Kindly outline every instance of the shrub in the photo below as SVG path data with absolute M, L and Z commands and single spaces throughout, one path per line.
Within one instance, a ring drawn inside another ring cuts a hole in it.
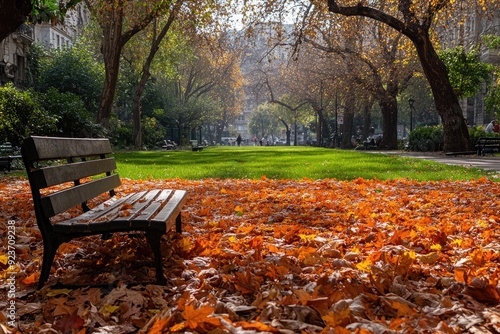
M 442 125 L 438 125 L 436 126 L 426 126 L 420 127 L 414 130 L 410 133 L 408 146 L 409 150 L 416 151 L 439 151 L 443 149 L 444 141 L 444 134 Z
M 44 109 L 40 108 L 37 102 L 33 97 L 31 91 L 18 91 L 11 83 L 0 88 L 0 142 L 10 141 L 15 146 L 19 146 L 25 137 L 32 135 L 46 135 L 51 133 L 55 130 L 56 118 L 48 114 Z
M 126 148 L 130 148 L 134 146 L 133 137 L 133 131 L 132 127 L 121 122 L 118 122 L 114 128 L 110 133 L 110 140 L 113 146 L 114 147 L 123 149 Z
M 79 96 L 69 92 L 63 93 L 54 88 L 50 88 L 45 94 L 41 93 L 37 97 L 42 108 L 58 119 L 56 123 L 57 129 L 53 134 L 57 136 L 74 137 L 102 137 L 105 132 L 101 125 L 95 123 L 93 115 L 86 109 L 83 102 Z
M 166 136 L 166 132 L 165 128 L 161 125 L 155 117 L 151 117 L 145 116 L 142 123 L 142 137 L 143 145 L 149 148 L 157 148 L 157 143 L 162 141 Z
M 483 126 L 477 126 L 469 128 L 469 132 L 470 140 L 472 145 L 474 146 L 477 141 L 480 137 L 498 137 L 499 135 L 500 134 L 491 133 L 487 133 L 484 128 Z

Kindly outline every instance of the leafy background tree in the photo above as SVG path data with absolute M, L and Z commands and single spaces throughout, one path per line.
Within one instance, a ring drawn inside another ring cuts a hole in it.
M 55 131 L 57 119 L 54 115 L 49 114 L 46 110 L 40 107 L 33 95 L 33 91 L 18 91 L 13 85 L 9 84 L 0 88 L 0 140 L 3 142 L 9 142 L 14 146 L 20 146 L 24 138 L 30 135 L 46 135 Z
M 54 49 L 48 54 L 44 56 L 40 56 L 39 66 L 34 84 L 34 88 L 38 91 L 42 92 L 46 92 L 53 88 L 57 89 L 60 93 L 72 93 L 80 98 L 87 111 L 91 113 L 94 118 L 96 118 L 103 85 L 103 66 L 88 49 L 85 44 L 87 43 L 85 39 L 81 39 L 71 48 L 65 48 L 61 50 Z
M 462 46 L 457 46 L 459 47 L 444 50 L 440 53 L 440 57 L 445 64 L 448 71 L 448 76 L 455 93 L 458 98 L 462 98 L 471 97 L 478 93 L 482 85 L 492 81 L 493 65 L 481 62 L 479 57 L 480 53 L 478 49 L 473 49 L 468 51 Z

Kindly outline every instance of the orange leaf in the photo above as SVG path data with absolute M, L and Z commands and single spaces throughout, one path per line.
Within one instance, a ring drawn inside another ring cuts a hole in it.
M 168 318 L 160 318 L 155 321 L 152 327 L 149 331 L 148 333 L 151 334 L 159 334 L 163 333 L 163 329 L 164 329 L 169 320 Z
M 26 285 L 30 285 L 34 284 L 38 281 L 39 273 L 34 273 L 22 280 L 22 283 Z
M 186 327 L 194 330 L 200 325 L 204 323 L 215 325 L 215 326 L 220 325 L 220 319 L 213 317 L 207 317 L 213 313 L 215 309 L 209 305 L 204 305 L 197 309 L 191 304 L 187 305 L 182 313 L 182 317 L 186 320 Z

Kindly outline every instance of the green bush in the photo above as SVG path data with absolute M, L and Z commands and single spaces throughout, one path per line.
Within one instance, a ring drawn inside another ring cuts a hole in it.
M 438 151 L 443 149 L 444 135 L 442 125 L 430 126 L 420 127 L 411 132 L 409 139 L 408 149 L 414 151 Z M 469 128 L 469 135 L 472 146 L 474 146 L 477 141 L 480 137 L 500 137 L 500 134 L 490 133 L 486 133 L 483 126 L 477 126 Z
M 444 134 L 442 125 L 435 126 L 423 126 L 416 129 L 411 132 L 409 138 L 408 149 L 414 151 L 439 151 L 443 149 L 444 141 Z
M 56 124 L 57 128 L 53 135 L 69 137 L 102 137 L 105 131 L 102 127 L 94 122 L 94 117 L 85 107 L 83 102 L 79 96 L 69 92 L 63 93 L 54 88 L 49 88 L 46 93 L 41 93 L 37 96 L 40 106 L 53 116 L 57 118 Z
M 484 128 L 483 126 L 474 126 L 476 127 L 471 127 L 469 130 L 470 141 L 473 146 L 474 146 L 478 139 L 482 137 L 498 137 L 500 136 L 499 134 L 491 133 L 487 133 Z
M 151 117 L 145 116 L 147 117 L 143 117 L 142 128 L 142 139 L 143 145 L 149 148 L 157 148 L 157 143 L 160 142 L 166 138 L 166 130 L 159 122 L 155 117 Z
M 38 105 L 37 101 L 33 97 L 31 91 L 18 91 L 11 83 L 0 88 L 0 142 L 10 141 L 15 146 L 19 146 L 25 137 L 32 135 L 46 135 L 54 132 L 57 118 L 50 115 Z
M 110 139 L 113 147 L 124 149 L 125 148 L 130 148 L 134 146 L 133 137 L 133 131 L 132 126 L 127 125 L 119 121 L 110 133 Z

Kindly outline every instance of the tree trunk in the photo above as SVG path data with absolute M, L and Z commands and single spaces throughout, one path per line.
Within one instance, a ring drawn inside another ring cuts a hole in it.
M 397 101 L 395 97 L 387 96 L 382 98 L 379 104 L 381 110 L 383 122 L 383 137 L 380 143 L 378 148 L 381 149 L 393 150 L 398 148 L 397 135 L 397 130 L 398 110 Z
M 346 105 L 346 106 L 343 119 L 343 128 L 342 135 L 341 148 L 345 149 L 349 149 L 353 147 L 352 140 L 353 134 L 354 116 L 354 112 L 353 105 L 349 106 L 350 105 Z
M 33 7 L 30 0 L 6 0 L 4 1 L 0 1 L 0 42 L 4 40 L 7 36 L 16 31 L 16 29 L 20 26 L 26 21 L 27 17 L 31 12 Z
M 355 92 L 349 87 L 346 93 L 345 103 L 345 107 L 343 121 L 342 137 L 341 148 L 347 149 L 352 148 L 352 141 L 354 121 L 355 107 L 356 109 Z
M 444 138 L 444 152 L 451 152 L 470 151 L 472 148 L 470 141 L 468 130 L 461 107 L 450 83 L 445 65 L 439 58 L 432 44 L 428 34 L 412 41 L 416 47 L 423 69 L 431 88 L 435 102 L 436 108 L 443 122 Z
M 280 118 L 280 120 L 285 127 L 286 129 L 286 145 L 289 146 L 290 146 L 290 142 L 291 132 L 289 125 L 284 120 Z
M 144 91 L 145 87 L 145 83 L 146 82 L 142 83 L 142 79 L 134 88 L 134 93 L 132 98 L 133 118 L 133 129 L 134 143 L 135 149 L 141 149 L 142 145 L 142 128 L 141 115 L 142 117 L 141 108 L 141 103 L 140 101 Z
M 372 107 L 371 103 L 366 103 L 363 108 L 363 127 L 362 140 L 366 140 L 368 136 L 373 135 L 370 133 L 371 125 L 371 107 Z
M 109 20 L 103 28 L 103 43 L 102 47 L 105 69 L 105 77 L 102 96 L 99 107 L 97 121 L 99 123 L 106 128 L 109 129 L 109 125 L 117 84 L 120 65 L 120 57 L 123 46 L 121 39 L 123 24 L 123 15 L 119 12 L 114 11 L 109 14 Z
M 317 126 L 316 130 L 317 142 L 317 146 L 323 146 L 323 129 L 325 121 L 323 113 L 323 109 L 317 109 L 316 112 L 318 116 Z

